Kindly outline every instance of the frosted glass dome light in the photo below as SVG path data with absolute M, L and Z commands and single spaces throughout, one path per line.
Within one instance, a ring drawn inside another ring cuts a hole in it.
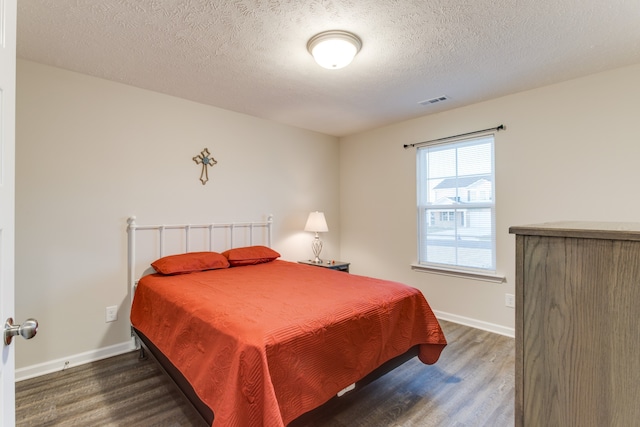
M 345 31 L 334 30 L 320 33 L 312 37 L 307 44 L 307 48 L 318 64 L 323 67 L 329 69 L 340 69 L 350 64 L 357 53 L 358 53 L 362 46 L 361 40 L 353 34 Z

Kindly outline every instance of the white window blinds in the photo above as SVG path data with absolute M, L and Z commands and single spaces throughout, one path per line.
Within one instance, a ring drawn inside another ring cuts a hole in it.
M 478 137 L 419 147 L 417 151 L 417 196 L 418 218 L 419 264 L 431 267 L 443 267 L 449 269 L 495 271 L 495 209 L 494 138 L 492 134 Z

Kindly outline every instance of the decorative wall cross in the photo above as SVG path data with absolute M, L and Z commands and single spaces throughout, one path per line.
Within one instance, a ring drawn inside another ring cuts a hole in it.
M 197 164 L 202 164 L 202 168 L 200 180 L 204 186 L 208 180 L 208 173 L 207 166 L 212 166 L 218 163 L 214 158 L 210 156 L 210 151 L 206 148 L 197 156 L 193 157 L 194 162 Z

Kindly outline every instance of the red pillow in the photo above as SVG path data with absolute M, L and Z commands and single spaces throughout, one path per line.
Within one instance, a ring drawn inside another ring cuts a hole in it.
M 225 268 L 229 267 L 229 263 L 226 257 L 219 253 L 215 252 L 191 252 L 189 253 L 166 256 L 155 261 L 150 265 L 158 272 L 167 275 L 185 273 L 208 270 Z
M 230 249 L 222 253 L 228 260 L 231 266 L 237 266 L 250 265 L 270 262 L 280 257 L 280 254 L 272 249 L 265 246 L 248 246 L 250 247 L 245 247 Z

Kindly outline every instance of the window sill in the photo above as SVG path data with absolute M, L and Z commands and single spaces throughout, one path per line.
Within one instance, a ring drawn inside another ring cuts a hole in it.
M 495 283 L 503 283 L 506 277 L 494 274 L 471 271 L 457 270 L 442 268 L 427 266 L 416 264 L 411 264 L 411 269 L 415 271 L 451 276 L 484 281 Z

